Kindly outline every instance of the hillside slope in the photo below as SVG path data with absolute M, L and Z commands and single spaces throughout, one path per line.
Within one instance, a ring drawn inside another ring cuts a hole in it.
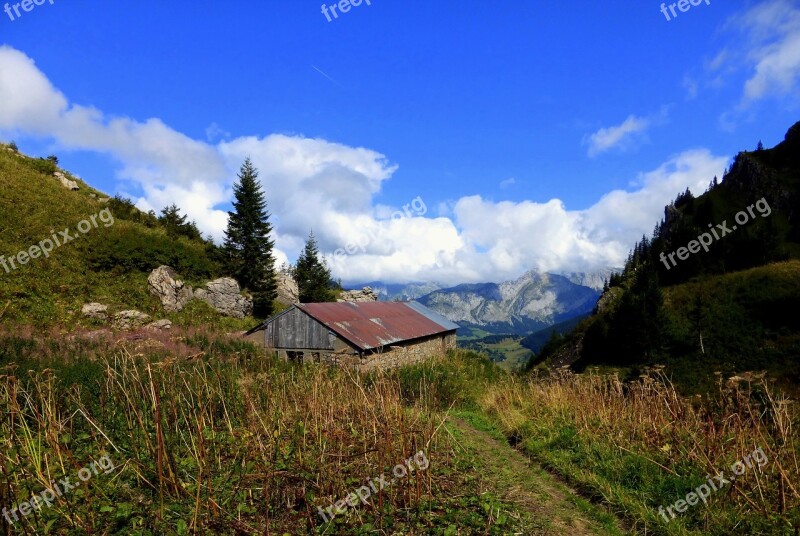
M 623 273 L 613 277 L 594 314 L 561 343 L 536 358 L 535 362 L 574 363 L 579 370 L 592 365 L 625 367 L 635 375 L 644 367 L 662 363 L 680 386 L 689 391 L 707 390 L 716 380 L 714 371 L 728 375 L 754 370 L 767 370 L 788 386 L 799 384 L 800 328 L 796 315 L 800 304 L 800 261 L 800 220 L 800 122 L 789 130 L 784 141 L 773 149 L 741 153 L 720 183 L 715 177 L 706 193 L 696 198 L 689 192 L 682 193 L 667 210 L 652 239 L 645 239 L 633 249 Z M 705 233 L 713 238 L 708 248 L 687 249 Z M 710 230 L 720 231 L 712 237 Z
M 41 327 L 60 325 L 72 326 L 81 322 L 80 309 L 84 303 L 96 301 L 109 305 L 112 310 L 136 308 L 154 316 L 163 316 L 158 300 L 147 293 L 147 275 L 161 264 L 171 265 L 188 282 L 198 284 L 220 275 L 220 266 L 216 259 L 216 249 L 210 242 L 182 237 L 169 236 L 156 217 L 139 211 L 128 201 L 108 196 L 90 187 L 64 170 L 60 170 L 68 179 L 77 181 L 80 189 L 75 192 L 65 188 L 52 173 L 58 169 L 52 162 L 22 155 L 0 143 L 0 255 L 4 256 L 6 266 L 0 265 L 0 316 L 5 324 L 34 324 Z M 23 254 L 24 265 L 19 263 L 19 253 L 24 251 L 39 257 L 27 259 Z M 31 246 L 53 248 L 46 255 Z M 192 305 L 203 312 L 203 305 Z

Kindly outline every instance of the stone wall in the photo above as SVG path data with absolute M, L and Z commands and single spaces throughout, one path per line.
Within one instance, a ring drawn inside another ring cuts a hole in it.
M 382 350 L 360 356 L 356 350 L 337 338 L 337 349 L 333 352 L 327 352 L 313 349 L 277 350 L 278 356 L 286 360 L 300 360 L 299 353 L 302 353 L 302 363 L 321 363 L 351 367 L 363 371 L 384 370 L 421 362 L 432 357 L 443 355 L 446 351 L 456 348 L 456 338 L 455 333 L 434 336 L 400 343 L 387 347 Z
M 377 352 L 367 355 L 360 359 L 358 363 L 351 363 L 362 371 L 377 370 L 384 370 L 421 362 L 435 356 L 441 356 L 449 349 L 455 349 L 455 335 L 442 334 L 437 336 L 402 343 L 385 348 L 382 352 Z

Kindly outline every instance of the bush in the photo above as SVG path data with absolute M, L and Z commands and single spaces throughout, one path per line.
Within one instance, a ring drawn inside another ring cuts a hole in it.
M 126 220 L 142 224 L 149 228 L 153 228 L 158 226 L 158 220 L 153 212 L 147 213 L 140 211 L 131 200 L 117 195 L 109 200 L 108 205 L 115 218 Z
M 14 152 L 19 153 L 19 151 L 17 145 L 14 141 L 11 141 L 8 147 L 12 149 Z
M 31 167 L 40 173 L 47 175 L 53 175 L 57 170 L 57 166 L 51 161 L 47 159 L 39 158 L 31 160 Z
M 185 239 L 171 240 L 164 236 L 160 236 L 152 232 L 144 234 L 138 229 L 131 227 L 120 227 L 113 233 L 105 233 L 96 237 L 96 241 L 88 253 L 88 263 L 97 271 L 111 271 L 118 274 L 138 271 L 147 273 L 162 265 L 172 266 L 183 278 L 204 279 L 219 273 L 220 269 L 218 265 L 207 257 L 204 243 L 192 243 Z

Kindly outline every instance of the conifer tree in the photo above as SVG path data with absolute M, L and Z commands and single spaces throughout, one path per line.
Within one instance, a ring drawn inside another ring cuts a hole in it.
M 234 211 L 230 212 L 225 237 L 224 246 L 227 270 L 243 287 L 251 292 L 254 302 L 254 315 L 265 318 L 272 313 L 273 302 L 277 296 L 277 286 L 273 251 L 274 243 L 271 237 L 272 230 L 267 209 L 267 204 L 258 179 L 258 172 L 248 157 L 241 167 L 238 176 L 239 181 L 233 185 L 235 199 L 233 203 Z
M 161 214 L 158 218 L 168 235 L 172 238 L 180 236 L 184 236 L 190 239 L 197 240 L 203 240 L 202 235 L 197 227 L 195 221 L 187 222 L 187 216 L 181 215 L 179 207 L 175 203 L 162 209 Z
M 333 294 L 331 287 L 331 272 L 324 260 L 320 260 L 318 247 L 312 231 L 305 244 L 304 250 L 297 262 L 293 272 L 294 278 L 298 285 L 299 291 L 299 298 L 301 303 L 312 303 L 333 301 Z
M 167 232 L 168 235 L 173 237 L 179 235 L 181 229 L 186 223 L 186 216 L 180 214 L 180 210 L 175 203 L 162 209 L 161 214 L 158 219 L 162 224 Z

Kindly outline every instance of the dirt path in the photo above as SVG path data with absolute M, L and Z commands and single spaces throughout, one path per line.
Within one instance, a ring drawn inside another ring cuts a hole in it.
M 461 418 L 450 416 L 447 423 L 453 437 L 473 458 L 482 477 L 481 487 L 486 491 L 490 491 L 507 501 L 515 503 L 523 510 L 531 514 L 535 526 L 531 534 L 564 535 L 594 535 L 625 534 L 612 515 L 582 498 L 550 474 L 534 465 L 521 453 L 507 444 L 476 428 Z

